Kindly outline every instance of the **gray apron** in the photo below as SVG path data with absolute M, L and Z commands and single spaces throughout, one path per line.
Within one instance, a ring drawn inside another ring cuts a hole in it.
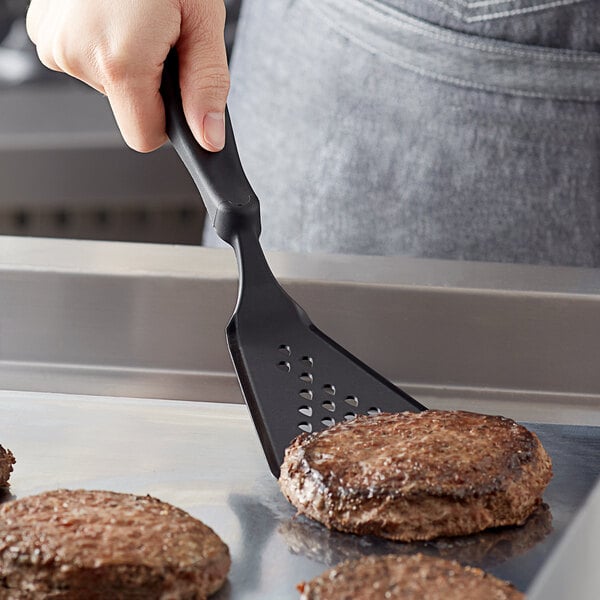
M 231 113 L 245 170 L 262 203 L 263 245 L 268 249 L 308 252 L 375 254 L 526 263 L 600 266 L 600 3 L 592 0 L 246 0 L 242 9 L 232 61 Z M 213 245 L 216 239 L 208 227 L 205 243 Z

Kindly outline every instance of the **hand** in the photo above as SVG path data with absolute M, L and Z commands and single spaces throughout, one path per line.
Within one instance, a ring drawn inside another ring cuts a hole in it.
M 229 87 L 229 77 L 224 40 L 225 7 L 223 0 L 82 0 L 32 0 L 27 15 L 27 32 L 35 44 L 42 63 L 51 69 L 67 73 L 83 81 L 108 97 L 118 125 L 127 144 L 138 151 L 149 152 L 161 146 L 166 141 L 164 108 L 159 90 L 163 63 L 171 47 L 176 45 L 178 52 L 183 105 L 187 121 L 198 142 L 208 150 L 219 151 L 224 145 L 224 110 Z

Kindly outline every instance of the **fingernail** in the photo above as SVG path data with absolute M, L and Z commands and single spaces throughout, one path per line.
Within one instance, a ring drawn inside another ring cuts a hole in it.
M 205 142 L 209 145 L 219 150 L 223 149 L 225 142 L 225 133 L 224 114 L 219 112 L 210 112 L 205 115 L 203 123 L 203 133 Z

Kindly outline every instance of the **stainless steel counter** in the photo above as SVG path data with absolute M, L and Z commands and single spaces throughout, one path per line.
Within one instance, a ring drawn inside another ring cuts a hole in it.
M 213 527 L 231 548 L 233 564 L 228 583 L 216 599 L 297 599 L 294 584 L 312 577 L 340 560 L 365 554 L 423 552 L 458 559 L 467 564 L 479 565 L 525 589 L 530 586 L 582 505 L 600 472 L 600 428 L 573 426 L 533 425 L 554 460 L 555 475 L 544 497 L 548 507 L 541 510 L 523 527 L 500 529 L 478 535 L 423 544 L 401 544 L 331 532 L 305 518 L 294 517 L 294 509 L 285 501 L 268 469 L 246 410 L 240 405 L 64 395 L 37 393 L 0 392 L 0 443 L 12 449 L 17 459 L 10 492 L 17 497 L 57 487 L 103 489 L 153 495 L 183 508 Z M 590 572 L 581 576 L 570 598 L 586 599 L 585 585 L 595 576 Z M 590 541 L 588 552 L 598 554 L 598 537 Z

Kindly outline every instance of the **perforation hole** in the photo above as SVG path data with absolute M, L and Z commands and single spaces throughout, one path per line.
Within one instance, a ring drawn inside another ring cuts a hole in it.
M 314 363 L 313 358 L 309 356 L 303 356 L 300 360 L 300 361 L 305 367 L 310 368 L 314 365 Z
M 353 412 L 349 412 L 344 415 L 344 420 L 347 421 L 351 421 L 355 419 L 357 415 Z
M 311 373 L 305 372 L 299 376 L 299 379 L 307 383 L 312 383 L 313 381 L 313 377 Z
M 313 432 L 312 431 L 312 426 L 310 423 L 306 422 L 302 422 L 298 424 L 298 428 L 303 431 L 307 433 Z
M 310 390 L 304 389 L 299 392 L 299 396 L 306 400 L 312 400 L 313 398 L 313 392 Z
M 278 351 L 286 356 L 290 356 L 291 354 L 291 350 L 290 346 L 283 344 L 278 347 Z
M 327 384 L 323 386 L 323 388 L 324 392 L 332 396 L 334 396 L 336 392 L 335 386 L 330 384 Z
M 371 416 L 379 414 L 382 412 L 380 408 L 376 407 L 372 407 L 367 410 L 367 415 Z
M 331 417 L 326 417 L 322 419 L 321 418 L 321 423 L 327 427 L 330 427 L 335 424 L 335 419 Z
M 326 410 L 330 412 L 334 412 L 335 410 L 335 403 L 331 401 L 326 401 L 322 403 L 322 407 Z
M 289 362 L 285 361 L 280 361 L 277 365 L 277 366 L 281 371 L 290 373 L 291 367 L 291 366 Z
M 350 406 L 354 407 L 358 407 L 359 403 L 358 397 L 351 395 L 345 398 L 344 402 Z
M 313 412 L 313 411 L 312 407 L 308 406 L 301 406 L 298 410 L 300 413 L 308 417 L 311 417 Z

